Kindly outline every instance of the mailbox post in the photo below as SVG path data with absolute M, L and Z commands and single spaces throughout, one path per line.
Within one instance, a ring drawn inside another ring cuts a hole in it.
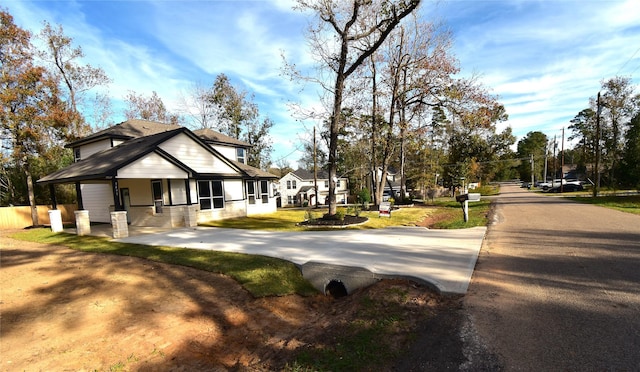
M 468 202 L 473 202 L 480 201 L 481 195 L 480 193 L 467 193 L 456 196 L 456 201 L 460 203 L 463 211 L 463 217 L 465 222 L 468 222 Z

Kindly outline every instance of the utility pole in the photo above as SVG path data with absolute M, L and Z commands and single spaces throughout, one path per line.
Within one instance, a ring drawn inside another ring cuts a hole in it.
M 560 191 L 563 192 L 564 192 L 563 188 L 564 184 L 564 141 L 564 126 L 562 129 L 562 150 L 561 165 L 561 180 Z
M 557 159 L 556 154 L 557 144 L 556 139 L 556 135 L 554 135 L 553 146 L 553 179 L 554 181 L 556 179 L 557 171 L 557 166 L 556 161 Z M 554 187 L 555 186 L 553 181 L 552 182 L 552 187 Z
M 547 179 L 548 157 L 548 141 L 546 141 L 545 146 L 545 151 L 544 170 L 544 177 L 543 182 L 547 183 Z
M 600 121 L 601 109 L 600 92 L 598 92 L 597 99 L 597 108 L 596 125 L 596 129 L 595 152 L 596 150 L 595 159 L 595 169 L 594 169 L 596 181 L 595 185 L 593 187 L 593 197 L 597 197 L 598 195 L 600 183 L 600 173 L 599 169 L 600 155 Z
M 530 156 L 531 170 L 531 181 L 530 188 L 534 187 L 534 157 L 533 152 Z
M 318 208 L 319 206 L 319 192 L 317 182 L 317 162 L 316 141 L 316 128 L 314 124 L 313 139 L 313 148 L 314 154 L 313 152 L 314 168 L 314 175 L 315 207 Z

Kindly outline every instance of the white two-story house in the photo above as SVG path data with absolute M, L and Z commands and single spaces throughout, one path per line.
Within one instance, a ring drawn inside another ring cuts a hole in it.
M 90 222 L 110 222 L 112 211 L 127 211 L 127 222 L 134 226 L 175 227 L 192 226 L 198 222 L 276 212 L 276 203 L 272 183 L 278 177 L 246 164 L 249 144 L 208 129 L 195 131 L 179 126 L 143 120 L 129 120 L 71 143 L 66 146 L 73 149 L 76 161 L 69 166 L 46 176 L 37 182 L 49 185 L 55 198 L 55 184 L 72 183 L 76 185 L 78 209 L 88 211 Z
M 300 206 L 312 206 L 316 205 L 316 195 L 319 195 L 318 204 L 328 204 L 329 182 L 328 172 L 322 170 L 317 172 L 317 180 L 318 192 L 316 193 L 314 182 L 314 175 L 312 171 L 298 169 L 297 171 L 290 172 L 280 179 L 279 184 L 283 207 Z M 336 201 L 340 204 L 346 204 L 349 196 L 348 178 L 343 177 L 336 179 Z

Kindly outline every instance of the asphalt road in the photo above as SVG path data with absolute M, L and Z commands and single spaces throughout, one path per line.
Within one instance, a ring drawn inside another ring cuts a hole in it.
M 580 204 L 558 197 L 538 195 L 513 185 L 505 185 L 497 199 L 496 220 L 489 229 L 464 303 L 475 335 L 497 360 L 498 364 L 483 364 L 490 369 L 503 369 L 507 371 L 640 371 L 640 216 L 595 206 Z M 482 361 L 476 360 L 476 365 L 483 365 Z

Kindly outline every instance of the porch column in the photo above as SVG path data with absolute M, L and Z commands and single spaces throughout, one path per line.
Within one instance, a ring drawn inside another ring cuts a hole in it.
M 51 227 L 52 232 L 56 233 L 59 232 L 63 231 L 63 225 L 61 215 L 61 211 L 57 209 L 53 209 L 48 211 Z
M 128 230 L 127 215 L 127 211 L 116 211 L 111 213 L 111 219 L 113 234 L 113 238 L 117 239 L 120 238 L 124 238 L 129 236 Z
M 81 187 L 81 186 L 80 182 L 76 182 L 75 185 L 76 192 L 77 198 L 78 210 L 82 210 L 84 209 L 83 202 Z
M 114 205 L 115 211 L 123 211 L 124 209 L 121 200 L 119 191 L 118 180 L 114 177 L 112 180 L 112 189 L 114 201 Z
M 186 195 L 187 205 L 189 205 L 189 207 L 192 203 L 190 189 L 190 184 L 189 179 L 185 179 L 185 185 Z
M 50 182 L 49 187 L 50 196 L 52 204 L 52 209 L 57 209 L 57 201 L 55 191 L 55 186 L 52 182 L 51 184 Z
M 76 228 L 76 232 L 78 236 L 88 235 L 91 233 L 91 229 L 89 215 L 89 210 L 75 210 Z

